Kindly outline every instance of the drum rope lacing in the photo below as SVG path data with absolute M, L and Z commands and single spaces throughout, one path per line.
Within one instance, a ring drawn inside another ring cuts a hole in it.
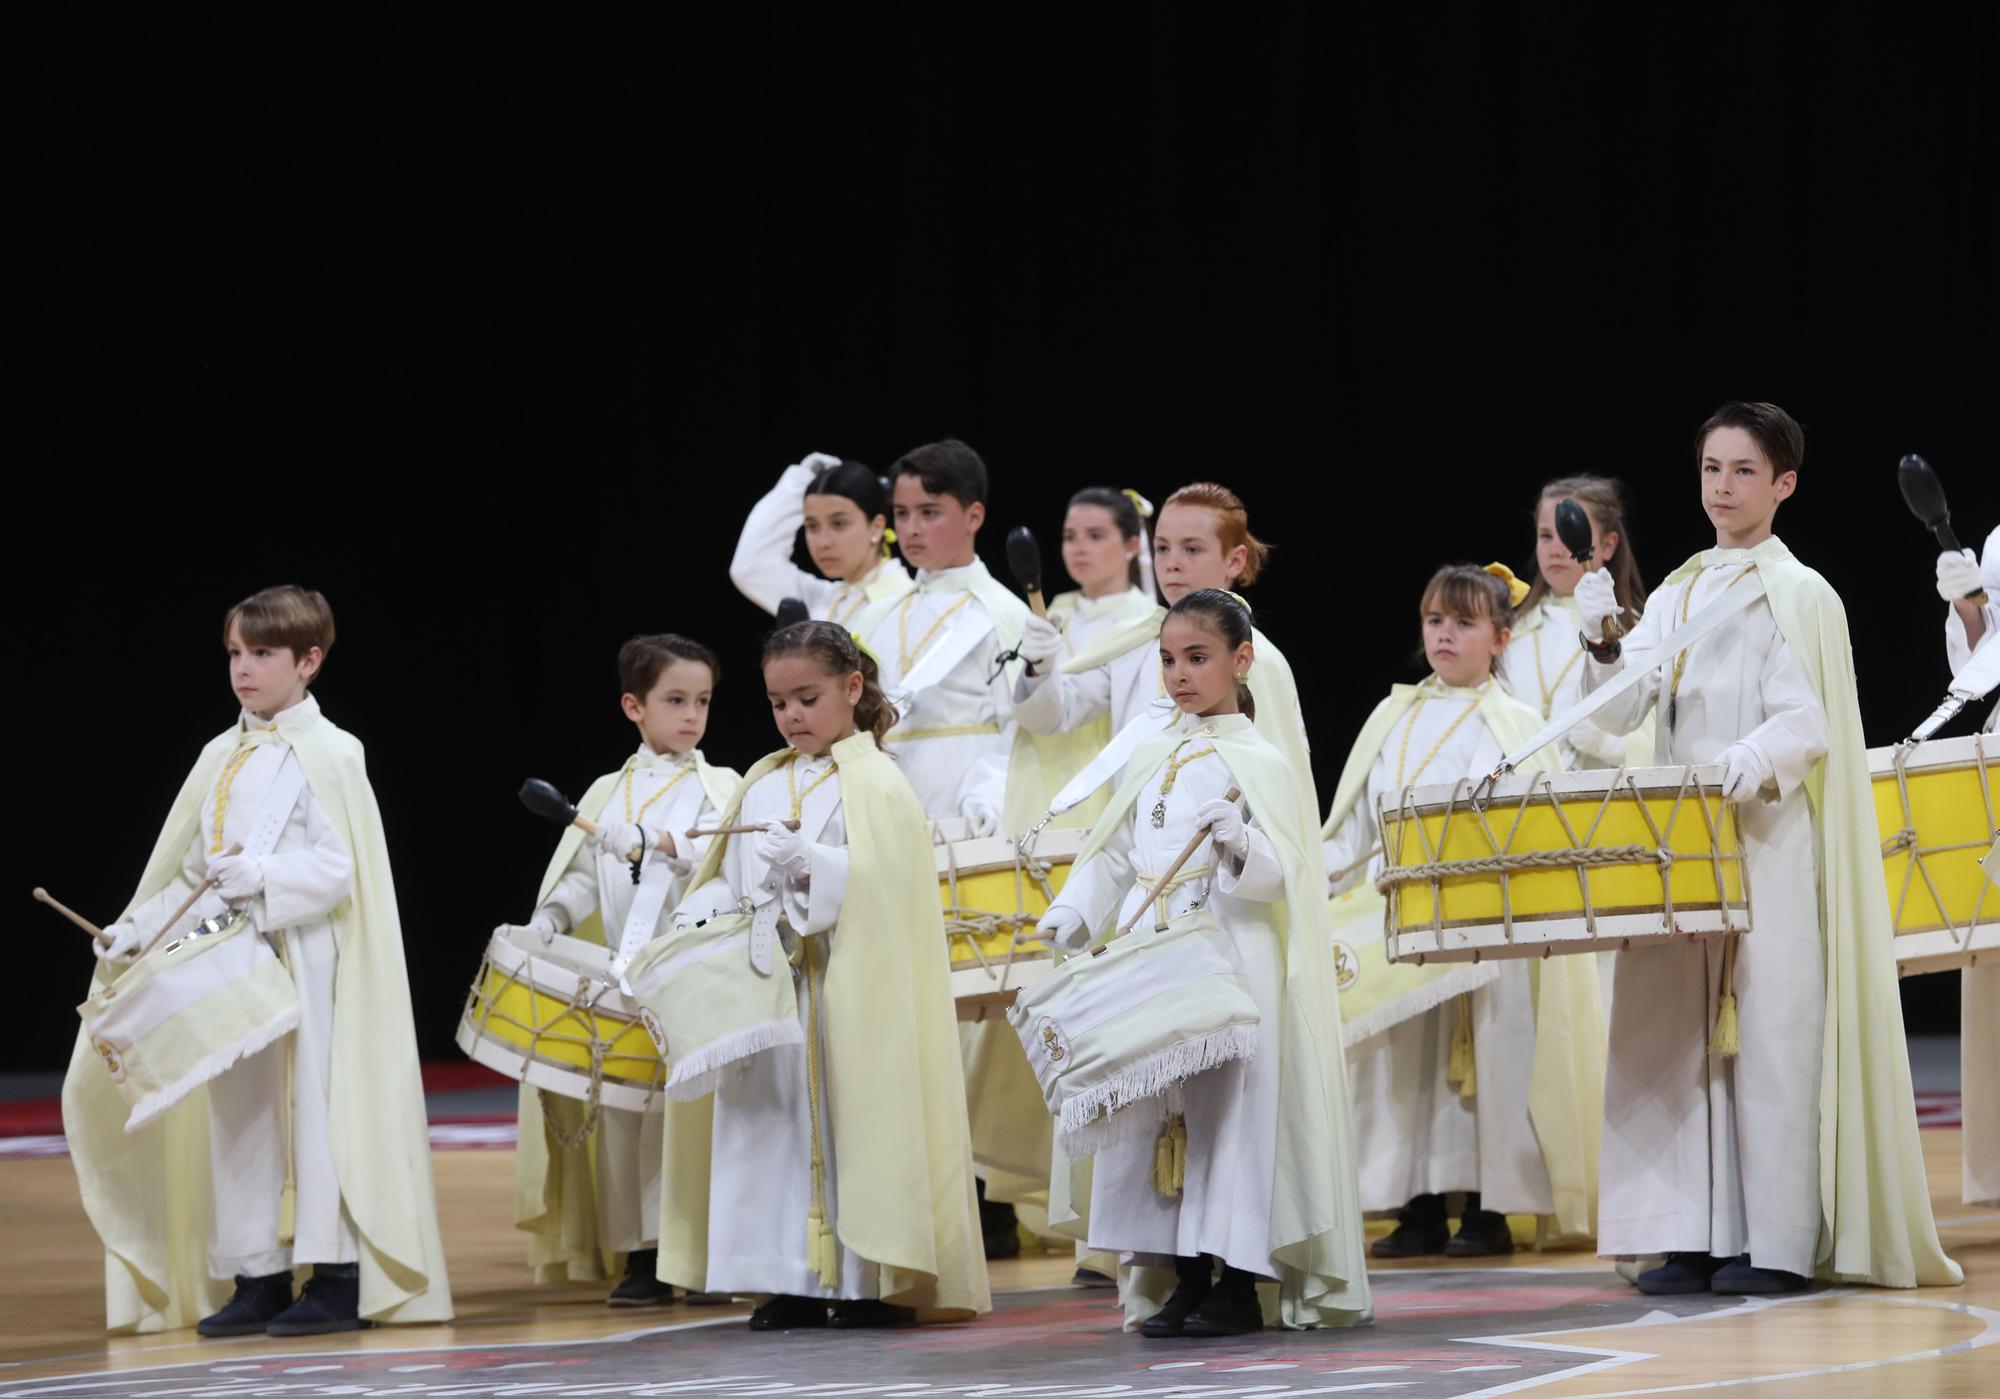
M 1964 927 L 1959 927 L 1947 909 L 1945 898 L 1930 868 L 1930 858 L 1989 848 L 1990 839 L 1929 846 L 1920 845 L 1908 784 L 1907 763 L 1919 745 L 1906 742 L 1897 745 L 1892 759 L 1903 826 L 1881 844 L 1882 858 L 1905 853 L 1910 855 L 1896 896 L 1892 926 L 1900 932 L 1913 880 L 1920 876 L 1956 946 L 1965 948 L 1984 910 L 1990 881 L 1981 881 L 1977 902 Z M 1975 762 L 1987 828 L 1992 831 L 1997 825 L 1993 798 L 1991 766 L 1983 743 L 1974 746 Z
M 1040 894 L 1045 907 L 1053 903 L 1056 896 L 1050 881 L 1053 863 L 1036 858 L 1033 852 L 1036 840 L 1047 824 L 1046 820 L 1016 840 L 1013 864 L 1014 910 L 1011 914 L 967 907 L 960 902 L 958 868 L 955 849 L 950 842 L 939 842 L 947 857 L 944 877 L 949 903 L 942 909 L 948 950 L 954 939 L 963 939 L 981 969 L 992 978 L 996 970 L 980 945 L 982 939 L 1011 933 L 1012 943 L 998 974 L 994 994 L 1006 993 L 1016 954 L 1030 941 L 1039 917 L 1027 907 L 1027 886 L 1031 881 Z

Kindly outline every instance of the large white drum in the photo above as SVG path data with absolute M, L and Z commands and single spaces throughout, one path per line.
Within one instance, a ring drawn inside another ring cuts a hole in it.
M 652 940 L 634 956 L 627 979 L 660 1033 L 659 1047 L 667 1062 L 666 1093 L 676 1101 L 693 1101 L 712 1093 L 722 1074 L 741 1060 L 781 1045 L 804 1045 L 805 1037 L 798 1016 L 794 974 L 780 951 L 770 972 L 759 972 L 750 958 L 751 915 L 741 912 L 728 912 L 676 926 L 668 935 Z
M 1869 750 L 1869 755 L 1899 970 L 1906 975 L 2000 962 L 2000 890 L 1982 873 L 1981 862 L 1994 847 L 2000 812 L 1996 812 L 1996 785 L 2000 785 L 2000 735 L 1987 733 Z

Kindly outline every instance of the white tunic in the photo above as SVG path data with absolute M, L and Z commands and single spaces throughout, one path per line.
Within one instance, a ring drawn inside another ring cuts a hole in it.
M 708 839 L 687 840 L 686 830 L 716 825 L 717 815 L 701 784 L 694 756 L 658 755 L 642 741 L 603 812 L 605 819 L 635 820 L 652 830 L 669 832 L 677 843 L 674 857 L 655 850 L 646 859 L 663 865 L 671 881 L 650 937 L 666 930 L 694 866 L 706 851 Z M 620 1253 L 655 1246 L 659 1232 L 662 1110 L 657 1106 L 643 1113 L 604 1107 L 595 1164 L 599 1235 L 604 1247 Z M 595 912 L 600 913 L 606 943 L 616 951 L 636 893 L 628 860 L 603 853 L 588 842 L 580 845 L 539 911 L 549 915 L 560 931 L 569 932 Z
M 1348 1080 L 1359 1159 L 1360 1206 L 1369 1213 L 1399 1209 L 1417 1195 L 1480 1190 L 1481 1208 L 1505 1213 L 1550 1214 L 1554 1208 L 1551 1185 L 1528 1109 L 1536 1040 L 1531 977 L 1525 961 L 1502 961 L 1498 980 L 1463 997 L 1400 1023 L 1348 1049 Z M 1434 677 L 1425 683 L 1426 699 L 1411 706 L 1390 731 L 1370 771 L 1367 789 L 1324 848 L 1330 875 L 1358 864 L 1378 842 L 1375 814 L 1378 797 L 1393 802 L 1404 786 L 1446 783 L 1490 773 L 1505 755 L 1476 708 L 1480 690 L 1446 687 Z M 1477 1093 L 1467 1098 L 1448 1078 L 1451 1042 L 1462 1013 L 1471 1015 Z M 1381 872 L 1380 853 L 1341 880 L 1342 889 Z
M 1961 1039 L 1961 1085 L 1963 1120 L 1963 1198 L 1967 1204 L 2000 1205 L 2000 963 L 1962 970 Z M 1982 644 L 2000 645 L 2000 528 L 1986 538 L 1981 559 L 1981 579 L 1989 597 L 1984 612 L 1985 635 Z M 1947 609 L 1946 631 L 1948 656 L 1955 675 L 1971 657 L 1966 628 L 1955 607 Z M 1986 720 L 1985 730 L 1994 732 L 2000 712 L 1997 704 Z
M 807 1262 L 807 1221 L 812 1201 L 812 1119 L 805 1047 L 791 1044 L 752 1055 L 725 1074 L 714 1095 L 707 1286 L 710 1291 L 853 1299 L 879 1296 L 877 1265 L 839 1246 L 841 1286 L 827 1289 Z M 814 995 L 824 1016 L 825 943 L 837 922 L 847 882 L 847 854 L 837 775 L 827 776 L 833 764 L 824 758 L 799 761 L 789 786 L 783 767 L 768 773 L 743 794 L 739 820 L 746 825 L 791 817 L 793 786 L 802 794 L 801 833 L 810 847 L 811 868 L 804 886 L 782 878 L 757 856 L 754 837 L 734 837 L 727 848 L 721 873 L 733 894 L 761 905 L 776 897 L 782 904 L 781 932 L 788 952 L 796 948 L 800 935 L 816 940 L 813 993 L 801 980 L 798 999 L 802 1026 L 808 1024 Z M 830 1113 L 823 1097 L 819 1113 L 825 1217 L 837 1235 L 837 1175 Z M 816 1025 L 823 1065 L 827 1039 L 823 1021 Z
M 746 597 L 767 612 L 775 614 L 782 599 L 795 596 L 805 603 L 810 617 L 851 626 L 868 604 L 866 588 L 886 575 L 906 578 L 906 570 L 897 559 L 885 557 L 869 575 L 855 583 L 821 577 L 798 568 L 793 562 L 794 542 L 804 519 L 803 500 L 815 473 L 807 466 L 795 465 L 785 468 L 776 486 L 755 505 L 746 519 L 729 570 L 731 581 Z
M 273 850 L 259 861 L 266 887 L 242 906 L 257 933 L 275 933 L 283 946 L 302 1005 L 298 1032 L 247 1058 L 207 1084 L 214 1198 L 230 1204 L 212 1214 L 208 1260 L 211 1277 L 264 1276 L 302 1264 L 354 1262 L 359 1258 L 357 1237 L 341 1199 L 327 1128 L 334 1002 L 339 947 L 329 916 L 352 890 L 353 861 L 337 830 L 309 788 L 303 789 Z M 229 767 L 202 801 L 200 832 L 188 848 L 175 879 L 130 914 L 144 944 L 205 876 L 211 859 L 247 836 L 290 747 L 287 736 L 321 720 L 318 703 L 311 696 L 267 722 L 245 713 L 240 724 L 258 742 L 230 783 L 220 834 L 215 827 L 216 796 Z M 286 1174 L 285 1122 L 288 1096 L 292 1102 L 297 1190 L 294 1243 L 278 1244 L 281 1196 Z M 211 890 L 178 928 L 226 909 L 221 897 Z M 287 1046 L 294 1046 L 291 1084 L 285 1078 Z
M 1182 1085 L 1187 1147 L 1184 1187 L 1178 1198 L 1160 1195 L 1151 1180 L 1156 1146 L 1152 1138 L 1117 1143 L 1095 1156 L 1088 1241 L 1092 1249 L 1126 1254 L 1129 1262 L 1170 1267 L 1172 1258 L 1208 1254 L 1263 1277 L 1277 1276 L 1269 1250 L 1278 1102 L 1278 1055 L 1262 1054 L 1200 1074 Z M 1201 721 L 1186 719 L 1180 724 L 1188 739 L 1177 755 L 1187 760 L 1162 798 L 1165 762 L 1141 792 L 1123 829 L 1072 875 L 1056 903 L 1078 910 L 1093 928 L 1116 915 L 1118 924 L 1155 899 L 1135 875 L 1161 876 L 1193 836 L 1201 805 L 1224 796 L 1235 782 L 1219 753 L 1201 757 Z M 1249 855 L 1240 865 L 1204 846 L 1183 870 L 1209 872 L 1167 892 L 1170 918 L 1205 903 L 1222 924 L 1230 953 L 1258 1005 L 1260 1042 L 1279 1044 L 1285 967 L 1272 904 L 1284 898 L 1284 872 L 1252 812 Z M 1165 800 L 1164 825 L 1154 828 L 1150 815 Z
M 1706 1050 L 1720 991 L 1721 945 L 1705 941 L 1620 953 L 1611 1017 L 1600 1181 L 1599 1250 L 1608 1257 L 1687 1251 L 1726 1257 L 1749 1252 L 1754 1265 L 1810 1276 L 1821 1226 L 1818 1131 L 1825 985 L 1813 824 L 1803 780 L 1829 746 L 1828 726 L 1821 704 L 1780 633 L 1768 603 L 1760 599 L 1689 649 L 1678 693 L 1676 724 L 1666 723 L 1672 663 L 1599 713 L 1607 730 L 1630 731 L 1657 702 L 1656 745 L 1661 765 L 1712 762 L 1739 739 L 1760 752 L 1775 779 L 1738 808 L 1748 864 L 1753 931 L 1738 940 L 1733 984 L 1739 1008 L 1740 1054 L 1720 1059 Z M 1745 572 L 1744 550 L 1705 554 L 1702 571 L 1654 592 L 1618 663 L 1589 663 L 1592 684 L 1643 658 L 1683 616 L 1683 594 L 1693 588 L 1686 615 L 1697 615 Z
M 1581 620 L 1574 600 L 1549 593 L 1515 621 L 1510 642 L 1499 658 L 1497 673 L 1508 693 L 1548 719 L 1574 706 L 1584 695 L 1585 652 L 1581 640 Z M 1624 736 L 1609 734 L 1587 719 L 1559 742 L 1558 749 L 1564 768 L 1615 768 L 1623 757 Z M 1587 740 L 1580 749 L 1578 739 Z

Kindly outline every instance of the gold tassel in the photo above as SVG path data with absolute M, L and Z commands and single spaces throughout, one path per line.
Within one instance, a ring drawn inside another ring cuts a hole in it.
M 1179 1196 L 1184 1186 L 1186 1163 L 1186 1131 L 1183 1117 L 1177 1113 L 1167 1119 L 1156 1142 L 1156 1151 L 1153 1174 L 1153 1183 L 1157 1193 L 1170 1198 Z
M 1447 1083 L 1458 1085 L 1461 1097 L 1474 1097 L 1477 1090 L 1475 1043 L 1471 1015 L 1471 992 L 1457 997 L 1459 1012 L 1450 1047 Z
M 284 1182 L 281 1194 L 278 1241 L 281 1246 L 289 1246 L 295 1241 L 296 1227 L 296 1205 L 297 1191 L 295 1179 L 289 1178 Z
M 1733 972 L 1735 948 L 1735 938 L 1731 937 L 1725 944 L 1723 955 L 1722 987 L 1715 1025 L 1709 1044 L 1710 1053 L 1719 1057 L 1731 1057 L 1739 1054 L 1740 1044 L 1737 1001 L 1733 989 Z
M 807 1259 L 809 1268 L 818 1273 L 824 1286 L 830 1289 L 837 1289 L 840 1281 L 840 1265 L 834 1232 L 828 1224 L 819 1205 L 815 1203 L 809 1213 L 807 1224 Z

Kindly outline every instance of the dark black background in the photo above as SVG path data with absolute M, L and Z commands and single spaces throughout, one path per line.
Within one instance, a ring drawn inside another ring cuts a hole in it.
M 187 763 L 232 716 L 217 628 L 230 601 L 279 579 L 326 590 L 342 634 L 318 693 L 329 715 L 364 739 L 389 829 L 425 1053 L 448 1056 L 455 1012 L 491 926 L 526 915 L 551 840 L 511 795 L 531 773 L 578 791 L 634 742 L 615 706 L 614 649 L 631 632 L 678 627 L 719 646 L 727 666 L 707 752 L 741 767 L 775 744 L 751 662 L 762 619 L 723 576 L 740 517 L 783 464 L 816 447 L 878 463 L 947 432 L 977 444 L 994 470 L 993 522 L 1054 533 L 1074 487 L 1227 481 L 1280 552 L 1252 600 L 1299 672 L 1324 789 L 1368 707 L 1409 668 L 1420 582 L 1443 559 L 1526 561 L 1538 482 L 1580 468 L 1622 475 L 1637 498 L 1632 540 L 1650 578 L 1712 540 L 1697 506 L 1691 432 L 1724 397 L 1775 398 L 1808 425 L 1809 463 L 1780 531 L 1848 600 L 1870 740 L 1889 742 L 1929 709 L 1946 682 L 1930 543 L 1894 493 L 1899 453 L 1931 455 L 1970 539 L 2000 521 L 2000 430 L 1994 425 L 1996 22 L 1990 6 L 1814 13 L 1627 7 L 731 7 L 44 6 L 31 178 L 30 358 L 12 384 L 27 430 L 8 529 L 15 635 L 17 933 L 39 987 L 10 1067 L 59 1065 L 89 964 L 84 940 L 24 899 L 35 882 L 107 921 L 123 902 Z M 1955 976 L 1907 983 L 1915 1027 L 1955 1021 Z

